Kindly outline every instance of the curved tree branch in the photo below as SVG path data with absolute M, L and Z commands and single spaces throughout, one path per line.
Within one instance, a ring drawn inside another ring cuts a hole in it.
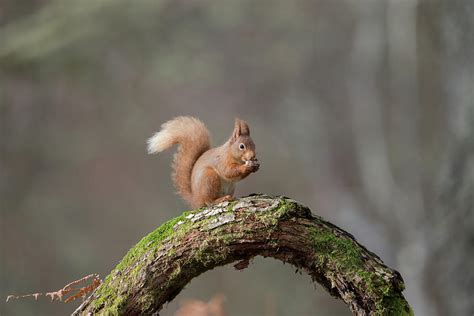
M 136 315 L 157 314 L 165 303 L 169 302 L 195 277 L 215 267 L 235 262 L 236 269 L 242 269 L 248 266 L 249 260 L 258 255 L 274 258 L 289 263 L 306 272 L 332 295 L 343 300 L 355 315 L 411 315 L 412 311 L 402 294 L 404 287 L 402 278 L 398 272 L 388 267 L 374 254 L 358 243 L 353 236 L 318 216 L 313 215 L 308 208 L 286 197 L 272 197 L 261 195 L 252 195 L 230 203 L 224 202 L 210 207 L 188 212 L 164 224 L 140 241 L 123 259 L 105 280 L 103 284 L 75 311 L 74 315 L 93 313 Z

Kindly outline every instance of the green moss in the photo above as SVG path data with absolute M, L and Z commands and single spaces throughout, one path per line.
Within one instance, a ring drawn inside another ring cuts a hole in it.
M 218 242 L 223 244 L 226 245 L 230 244 L 232 241 L 238 238 L 239 234 L 231 233 L 226 233 L 222 231 L 218 232 L 214 232 L 213 234 Z
M 148 235 L 143 238 L 139 243 L 130 250 L 122 260 L 116 267 L 115 270 L 121 271 L 125 268 L 129 266 L 132 262 L 139 258 L 148 250 L 152 248 L 156 248 L 167 238 L 171 236 L 174 232 L 174 226 L 180 222 L 186 222 L 186 218 L 187 213 L 183 213 L 185 214 L 170 220 L 160 226 L 154 231 Z
M 331 230 L 318 229 L 314 228 L 310 230 L 310 235 L 315 251 L 315 262 L 317 266 L 322 267 L 326 264 L 331 265 L 339 269 L 350 271 L 355 271 L 362 267 L 363 261 L 360 246 L 354 241 L 343 236 L 337 236 Z
M 99 309 L 100 307 L 113 300 L 113 304 L 105 307 L 106 308 L 101 309 L 101 314 L 108 315 L 119 315 L 120 313 L 121 307 L 125 301 L 125 297 L 117 294 L 115 292 L 112 288 L 108 287 L 103 284 L 98 290 L 97 293 L 98 298 L 93 302 L 93 309 Z
M 386 280 L 374 271 L 367 270 L 364 266 L 364 262 L 362 258 L 362 248 L 353 240 L 345 236 L 340 236 L 329 230 L 313 228 L 310 232 L 310 237 L 313 243 L 315 251 L 315 265 L 322 269 L 332 271 L 336 270 L 338 274 L 343 275 L 350 281 L 356 285 L 362 286 L 367 295 L 373 299 L 376 309 L 376 315 L 414 315 L 406 301 L 401 294 L 399 290 L 395 290 L 395 286 L 391 280 Z
M 147 262 L 136 262 L 148 252 L 157 251 L 162 243 L 170 237 L 176 238 L 184 234 L 189 228 L 191 222 L 185 218 L 192 212 L 185 212 L 180 216 L 170 220 L 160 226 L 151 233 L 146 236 L 133 247 L 129 251 L 116 267 L 112 273 L 108 275 L 104 282 L 97 290 L 98 299 L 94 301 L 93 306 L 97 308 L 107 303 L 112 305 L 106 307 L 106 314 L 114 315 L 119 313 L 124 298 L 117 291 L 117 287 L 111 284 L 115 275 L 121 275 L 121 279 L 126 279 L 128 283 L 132 283 L 138 279 L 142 266 Z M 168 255 L 172 256 L 174 249 L 172 249 Z M 177 227 L 175 232 L 176 225 L 181 222 L 183 223 Z M 122 275 L 126 272 L 126 276 Z
M 376 313 L 379 315 L 387 315 L 408 316 L 413 316 L 414 314 L 411 308 L 401 294 L 401 293 L 390 292 L 387 296 L 383 297 L 382 301 L 376 302 Z
M 169 256 L 167 257 L 171 257 L 176 255 L 176 249 L 172 248 L 173 249 L 170 249 L 167 255 Z
M 384 279 L 379 275 L 373 272 L 358 270 L 357 275 L 363 279 L 366 291 L 374 300 L 377 315 L 413 315 L 413 312 L 399 290 L 396 291 L 393 283 Z
M 279 203 L 276 209 L 270 209 L 266 211 L 262 212 L 258 212 L 257 218 L 260 222 L 264 223 L 267 227 L 276 226 L 280 220 L 292 215 L 290 213 L 298 209 L 297 204 L 283 198 L 279 200 Z
M 193 214 L 197 214 L 203 211 L 206 208 L 202 208 L 192 211 L 185 212 L 180 216 L 170 220 L 158 227 L 157 229 L 146 236 L 131 249 L 116 267 L 115 270 L 120 272 L 131 266 L 131 264 L 141 258 L 147 251 L 157 251 L 165 240 L 171 237 L 175 240 L 178 240 L 188 233 L 193 228 L 203 227 L 216 217 L 216 216 L 216 215 L 203 218 L 199 221 L 193 222 L 187 218 L 188 215 Z M 171 249 L 168 254 L 168 256 L 172 256 L 176 253 L 176 249 Z M 220 236 L 220 238 L 230 240 L 231 236 Z M 225 213 L 219 213 L 218 217 Z
M 220 249 L 213 244 L 220 241 L 213 237 L 211 237 L 203 242 L 195 253 L 194 256 L 194 260 L 201 263 L 205 266 L 209 266 L 214 264 L 222 260 L 227 256 L 227 252 L 221 251 L 217 249 Z
M 167 281 L 166 287 L 167 286 L 168 286 L 174 282 L 179 276 L 181 273 L 181 266 L 179 265 L 178 264 L 170 275 Z
M 233 211 L 234 206 L 238 203 L 238 200 L 232 200 L 234 201 L 230 201 L 226 208 L 228 212 L 229 211 Z
M 107 304 L 104 308 L 100 309 L 101 313 L 113 315 L 120 314 L 128 297 L 125 289 L 114 281 L 114 276 L 124 284 L 132 285 L 141 280 L 141 272 L 143 268 L 166 241 L 177 242 L 192 230 L 197 229 L 206 234 L 206 239 L 186 262 L 173 261 L 176 254 L 176 248 L 168 249 L 166 265 L 167 269 L 172 266 L 174 270 L 163 286 L 168 287 L 180 282 L 179 278 L 184 266 L 197 266 L 212 267 L 226 259 L 227 254 L 221 250 L 229 247 L 218 247 L 228 245 L 237 239 L 242 238 L 255 231 L 246 231 L 248 225 L 224 225 L 209 229 L 209 225 L 215 218 L 232 211 L 238 201 L 233 201 L 225 207 L 224 212 L 211 216 L 203 217 L 194 222 L 186 218 L 191 214 L 201 213 L 204 209 L 187 212 L 178 217 L 168 221 L 146 236 L 131 249 L 98 289 L 97 294 L 98 299 L 93 302 L 93 306 L 98 309 Z M 255 221 L 265 226 L 265 230 L 271 233 L 273 228 L 277 229 L 279 223 L 283 220 L 295 220 L 295 218 L 305 218 L 315 222 L 317 226 L 309 229 L 309 236 L 314 248 L 314 264 L 317 269 L 324 272 L 328 280 L 333 280 L 337 275 L 345 278 L 368 295 L 375 305 L 377 315 L 414 315 L 400 292 L 401 286 L 364 267 L 363 248 L 349 236 L 327 228 L 327 223 L 319 217 L 312 215 L 309 209 L 288 198 L 280 198 L 277 206 L 263 210 L 246 212 L 242 210 L 234 213 L 237 221 Z M 141 306 L 151 306 L 155 298 L 160 293 L 149 293 L 142 297 Z M 269 239 L 268 244 L 277 247 L 279 241 Z

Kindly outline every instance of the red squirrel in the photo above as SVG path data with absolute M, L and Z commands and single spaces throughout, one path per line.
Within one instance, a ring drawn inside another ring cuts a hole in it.
M 232 200 L 236 183 L 259 169 L 260 165 L 256 157 L 255 145 L 251 138 L 248 124 L 240 119 L 235 119 L 235 127 L 229 140 L 219 147 L 211 148 L 209 133 L 205 125 L 198 118 L 181 116 L 166 122 L 161 126 L 161 130 L 148 139 L 148 153 L 153 154 L 160 152 L 176 144 L 180 145 L 174 157 L 172 166 L 174 170 L 172 177 L 175 187 L 184 200 L 193 208 L 197 208 L 219 202 Z

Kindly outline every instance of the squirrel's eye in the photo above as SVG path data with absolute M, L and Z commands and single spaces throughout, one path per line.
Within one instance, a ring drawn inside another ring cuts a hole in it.
M 245 145 L 242 143 L 240 143 L 239 146 L 240 150 L 244 150 L 245 149 Z

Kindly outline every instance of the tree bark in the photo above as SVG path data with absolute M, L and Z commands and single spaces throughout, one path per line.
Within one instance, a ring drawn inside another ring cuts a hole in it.
M 157 315 L 165 303 L 172 301 L 191 279 L 215 267 L 237 262 L 234 266 L 237 270 L 246 268 L 252 258 L 258 255 L 277 259 L 289 263 L 306 272 L 332 295 L 343 300 L 355 315 L 411 315 L 412 311 L 402 294 L 404 283 L 399 273 L 383 264 L 380 258 L 358 243 L 352 235 L 315 215 L 306 207 L 286 197 L 271 197 L 263 195 L 253 195 L 231 202 L 227 202 L 188 212 L 164 224 L 140 241 L 123 259 L 104 281 L 72 315 L 84 315 L 96 313 L 134 315 Z

